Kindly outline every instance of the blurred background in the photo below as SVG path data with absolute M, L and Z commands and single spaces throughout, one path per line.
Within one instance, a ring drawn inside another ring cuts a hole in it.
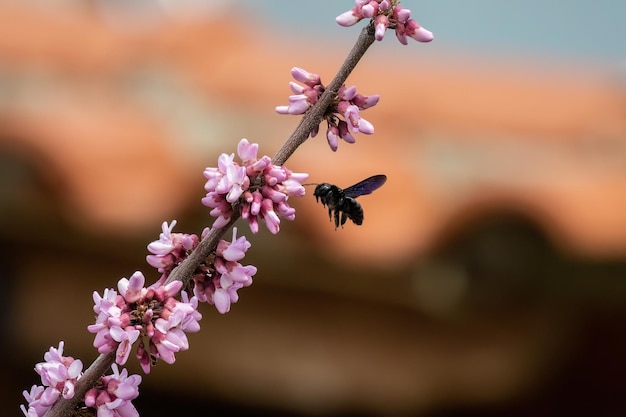
M 178 355 L 175 366 L 158 365 L 142 384 L 136 405 L 141 415 L 418 416 L 626 416 L 626 24 L 626 7 L 622 1 L 406 1 L 402 3 L 422 25 L 436 33 L 434 43 L 400 45 L 389 32 L 383 42 L 374 44 L 349 80 L 364 94 L 381 94 L 381 103 L 363 114 L 377 129 L 332 153 L 323 136 L 306 142 L 286 165 L 296 172 L 310 172 L 310 182 L 330 182 L 344 188 L 370 175 L 385 173 L 389 181 L 374 194 L 359 199 L 365 210 L 365 224 L 334 230 L 325 210 L 309 195 L 292 203 L 299 210 L 295 222 L 283 222 L 277 237 L 262 228 L 245 260 L 259 267 L 254 286 L 240 291 L 240 302 L 225 316 L 204 305 L 201 333 L 190 335 L 191 349 Z M 345 29 L 333 21 L 354 2 L 78 0 L 49 1 L 0 1 L 0 243 L 3 355 L 1 403 L 17 414 L 22 390 L 40 382 L 32 367 L 49 347 L 65 340 L 65 353 L 89 363 L 97 356 L 85 327 L 93 321 L 91 294 L 140 269 L 153 280 L 158 276 L 144 263 L 147 243 L 158 238 L 161 222 L 178 219 L 177 231 L 198 232 L 212 221 L 199 200 L 204 196 L 202 170 L 215 164 L 220 152 L 233 153 L 242 136 L 261 145 L 260 154 L 274 155 L 299 120 L 275 114 L 273 107 L 287 103 L 291 66 L 319 73 L 328 84 L 362 27 Z

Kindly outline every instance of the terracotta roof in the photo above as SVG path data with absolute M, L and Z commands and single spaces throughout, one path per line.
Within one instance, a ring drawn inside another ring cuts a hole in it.
M 428 250 L 441 237 L 477 217 L 501 210 L 520 212 L 539 224 L 562 248 L 595 257 L 626 254 L 626 119 L 624 115 L 624 89 L 606 75 L 584 68 L 542 68 L 540 62 L 502 63 L 495 57 L 475 57 L 470 61 L 442 56 L 439 62 L 420 62 L 419 45 L 412 45 L 412 53 L 399 60 L 376 48 L 350 80 L 364 93 L 382 93 L 381 104 L 363 114 L 377 127 L 374 136 L 358 136 L 356 145 L 341 144 L 338 152 L 332 155 L 321 136 L 305 145 L 288 164 L 293 170 L 311 172 L 311 180 L 346 186 L 374 173 L 386 173 L 390 181 L 372 196 L 363 197 L 366 219 L 361 229 L 348 224 L 340 233 L 333 230 L 323 209 L 310 201 L 295 203 L 310 226 L 308 233 L 329 243 L 330 250 L 341 246 L 344 256 L 405 259 Z M 261 151 L 271 155 L 288 135 L 297 120 L 273 113 L 273 106 L 284 103 L 288 94 L 289 69 L 295 65 L 319 72 L 327 82 L 346 51 L 331 45 L 301 45 L 270 32 L 252 36 L 220 20 L 178 21 L 164 18 L 136 30 L 113 26 L 89 11 L 75 9 L 55 10 L 5 4 L 0 7 L 0 87 L 5 93 L 0 100 L 0 141 L 34 150 L 32 156 L 64 184 L 60 194 L 69 216 L 90 227 L 151 227 L 197 200 L 202 193 L 201 168 L 213 164 L 219 152 L 232 152 L 238 139 L 244 136 L 261 144 Z M 217 134 L 199 140 L 184 129 L 213 125 Z M 153 79 L 162 96 L 153 96 L 144 79 Z M 153 106 L 170 100 L 177 105 Z M 372 239 L 386 244 L 371 245 Z

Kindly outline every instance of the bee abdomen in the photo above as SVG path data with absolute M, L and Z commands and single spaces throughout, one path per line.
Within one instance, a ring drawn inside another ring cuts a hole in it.
M 345 197 L 343 205 L 341 209 L 344 213 L 346 213 L 351 221 L 357 225 L 361 225 L 363 221 L 364 217 L 364 212 L 361 205 L 353 198 L 349 197 Z

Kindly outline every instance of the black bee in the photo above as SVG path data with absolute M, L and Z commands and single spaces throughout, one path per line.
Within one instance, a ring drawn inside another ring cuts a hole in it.
M 335 185 L 323 183 L 316 186 L 314 193 L 317 202 L 321 201 L 324 207 L 328 206 L 329 219 L 333 220 L 333 210 L 334 216 L 335 229 L 344 225 L 348 218 L 353 221 L 356 225 L 361 225 L 364 217 L 363 208 L 355 199 L 360 196 L 370 194 L 384 184 L 388 178 L 384 175 L 375 175 L 357 183 L 343 190 Z

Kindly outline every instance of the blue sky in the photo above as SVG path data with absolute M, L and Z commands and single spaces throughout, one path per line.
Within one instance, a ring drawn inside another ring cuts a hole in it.
M 591 61 L 601 65 L 623 65 L 626 61 L 626 1 L 620 0 L 583 1 L 577 0 L 436 0 L 428 1 L 406 0 L 401 3 L 412 11 L 414 16 L 421 24 L 435 33 L 437 44 L 445 50 L 478 51 L 498 54 L 546 56 L 555 59 L 564 58 Z M 289 30 L 293 36 L 305 36 L 319 33 L 323 27 L 324 36 L 338 41 L 354 39 L 354 32 L 339 27 L 333 22 L 336 15 L 352 7 L 354 1 L 348 0 L 305 1 L 285 0 L 238 0 L 260 13 L 279 29 Z

